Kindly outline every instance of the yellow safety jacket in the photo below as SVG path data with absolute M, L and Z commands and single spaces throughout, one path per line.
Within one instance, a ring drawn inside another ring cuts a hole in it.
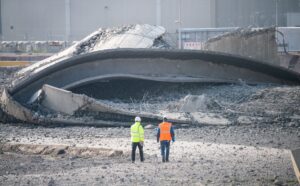
M 131 141 L 134 142 L 143 142 L 144 140 L 144 130 L 140 122 L 135 122 L 135 124 L 131 125 Z

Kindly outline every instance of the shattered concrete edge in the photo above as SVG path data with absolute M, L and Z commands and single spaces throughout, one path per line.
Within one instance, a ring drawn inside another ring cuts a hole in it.
M 291 151 L 291 155 L 292 163 L 295 173 L 296 176 L 298 180 L 298 181 L 300 185 L 300 148 L 292 150 Z
M 206 65 L 212 64 L 221 67 L 219 68 L 227 67 L 226 69 L 234 67 L 244 69 L 253 72 L 263 74 L 271 78 L 276 78 L 278 84 L 280 81 L 292 84 L 300 84 L 300 74 L 280 67 L 249 58 L 218 52 L 202 51 L 165 50 L 145 49 L 114 49 L 112 50 L 108 50 L 95 52 L 73 57 L 51 66 L 36 73 L 31 74 L 24 79 L 14 81 L 10 88 L 10 92 L 15 98 L 15 94 L 25 89 L 33 83 L 38 81 L 42 81 L 41 78 L 51 75 L 60 71 L 69 69 L 78 65 L 87 65 L 93 63 L 99 65 L 104 60 L 108 59 L 112 61 L 122 59 L 127 60 L 131 59 L 142 60 L 141 63 L 142 66 L 150 63 L 149 60 L 155 61 L 156 60 L 167 60 L 174 61 L 178 60 L 185 62 L 196 60 L 202 61 L 201 64 Z M 46 84 L 47 82 L 42 83 Z
M 25 121 L 35 123 L 38 121 L 35 119 L 34 118 L 34 113 L 30 110 L 23 106 L 19 103 L 14 100 L 11 96 L 6 89 L 4 89 L 1 96 L 0 105 L 3 112 L 9 116 L 11 116 L 16 119 L 21 121 Z
M 54 117 L 48 118 L 41 114 L 37 114 L 26 108 L 14 101 L 12 97 L 10 97 L 8 93 L 4 94 L 2 103 L 2 108 L 7 108 L 6 113 L 17 119 L 18 119 L 24 122 L 28 122 L 45 125 L 60 125 L 83 126 L 112 127 L 129 127 L 133 122 L 122 122 L 98 119 L 78 118 L 74 116 L 75 112 L 82 110 L 89 112 L 104 113 L 114 116 L 121 116 L 129 118 L 133 118 L 138 115 L 145 120 L 158 122 L 162 121 L 162 114 L 154 114 L 150 113 L 129 111 L 113 107 L 85 95 L 75 94 L 69 91 L 44 84 L 41 96 L 36 98 L 44 107 L 58 113 L 63 113 L 63 117 Z M 175 117 L 169 116 L 169 121 L 176 125 L 187 125 L 185 124 L 194 125 L 230 125 L 231 123 L 226 119 L 215 118 L 213 115 L 205 117 L 206 118 L 197 119 L 199 114 L 191 113 L 191 118 L 182 118 L 180 119 Z M 49 96 L 49 92 L 54 92 L 54 94 Z M 64 102 L 60 99 L 55 98 L 62 98 Z
M 45 84 L 42 89 L 42 93 L 39 95 L 42 95 L 36 99 L 40 100 L 41 104 L 42 105 L 47 108 L 54 111 L 59 112 L 70 115 L 73 115 L 78 109 L 83 108 L 90 104 L 90 103 L 89 99 L 85 96 L 84 95 L 72 94 L 72 92 L 67 90 L 61 89 Z
M 144 113 L 140 113 L 129 111 L 122 109 L 113 107 L 93 98 L 80 94 L 76 94 L 66 90 L 51 86 L 47 84 L 43 86 L 41 95 L 44 95 L 40 98 L 38 98 L 44 107 L 51 110 L 69 115 L 74 115 L 76 111 L 84 110 L 94 112 L 109 113 L 117 115 L 122 115 L 127 116 L 134 117 L 138 115 L 141 117 L 161 121 L 162 120 L 162 116 L 158 114 L 158 115 Z M 169 120 L 178 123 L 191 123 L 186 120 L 182 120 L 174 118 L 169 118 Z M 88 125 L 99 124 L 99 121 L 91 121 Z M 71 122 L 76 123 L 80 123 L 80 121 L 73 120 L 67 119 Z M 113 123 L 105 122 L 105 125 L 113 125 Z M 64 123 L 67 121 L 65 119 Z
M 276 31 L 276 27 L 268 27 L 266 28 L 261 28 L 257 29 L 249 28 L 239 28 L 233 31 L 225 33 L 226 34 L 215 36 L 217 37 L 210 38 L 210 39 L 205 42 L 207 43 L 214 42 L 223 39 L 224 37 L 239 36 L 237 37 L 248 38 L 253 37 L 258 35 L 261 34 L 268 32 L 274 32 Z
M 206 50 L 218 51 L 232 54 L 237 55 L 247 56 L 251 58 L 275 65 L 280 66 L 280 59 L 278 53 L 278 48 L 276 38 L 276 30 L 274 26 L 270 28 L 261 28 L 239 29 L 232 32 L 226 33 L 215 38 L 213 38 L 205 42 L 204 47 L 205 51 Z
M 50 66 L 56 63 L 60 63 L 62 60 L 67 59 L 71 57 L 101 50 L 119 48 L 155 48 L 157 43 L 154 42 L 165 34 L 166 30 L 165 27 L 146 24 L 137 24 L 135 25 L 130 25 L 118 27 L 110 28 L 100 28 L 87 36 L 80 41 L 77 42 L 72 45 L 64 50 L 50 57 L 45 59 L 19 71 L 17 74 L 22 77 L 24 75 L 32 72 L 36 70 L 41 68 Z
M 116 126 L 120 127 L 121 126 L 128 127 L 132 124 L 130 123 L 123 123 L 110 121 L 98 120 L 87 121 L 83 119 L 62 118 L 46 118 L 42 115 L 37 114 L 25 107 L 20 104 L 13 99 L 6 89 L 4 89 L 0 100 L 1 112 L 3 111 L 2 115 L 5 114 L 9 116 L 18 121 L 32 123 L 32 124 L 53 125 L 62 125 L 83 126 L 87 126 L 110 127 L 116 127 Z M 132 117 L 136 115 L 136 113 L 128 113 L 124 112 L 119 114 L 128 114 L 132 116 Z M 150 117 L 152 116 L 148 116 L 141 114 L 141 116 L 146 117 Z M 83 97 L 89 98 L 88 97 L 83 95 Z

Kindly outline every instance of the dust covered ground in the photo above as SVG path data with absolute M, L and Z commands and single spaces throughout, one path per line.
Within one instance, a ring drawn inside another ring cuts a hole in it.
M 200 106 L 192 109 L 225 117 L 230 121 L 230 125 L 187 125 L 175 126 L 176 142 L 171 145 L 170 163 L 162 163 L 155 137 L 155 128 L 158 123 L 145 123 L 145 142 L 144 153 L 146 154 L 144 163 L 137 161 L 134 165 L 130 160 L 130 151 L 131 147 L 129 129 L 121 127 L 109 128 L 58 126 L 47 127 L 28 124 L 0 124 L 0 140 L 1 144 L 0 159 L 0 185 L 298 185 L 291 163 L 290 150 L 300 146 L 300 113 L 299 109 L 300 97 L 300 87 L 276 85 L 251 86 L 242 83 L 238 85 L 204 86 L 199 89 L 186 92 L 184 88 L 176 99 L 170 99 L 166 107 L 171 112 L 178 112 L 185 108 L 181 101 L 187 99 L 185 94 L 196 96 Z M 156 108 L 155 102 L 161 104 L 163 97 L 157 97 L 154 101 L 142 99 L 135 101 L 135 105 L 129 104 L 133 109 L 139 103 L 147 103 L 143 110 Z M 14 70 L 1 69 L 1 81 L 2 87 L 8 83 Z M 121 102 L 113 102 L 121 106 L 128 105 Z
M 20 124 L 16 125 L 6 124 L 0 124 L 1 143 L 6 145 L 21 144 L 17 149 L 8 149 L 0 155 L 0 181 L 1 185 L 122 185 L 244 185 L 272 185 L 279 183 L 290 185 L 298 185 L 292 167 L 289 150 L 298 147 L 300 143 L 300 129 L 295 127 L 284 127 L 268 125 L 260 126 L 256 125 L 242 126 L 211 126 L 180 128 L 176 129 L 177 140 L 171 146 L 170 163 L 161 163 L 158 145 L 155 140 L 155 129 L 145 129 L 146 137 L 144 151 L 146 155 L 144 164 L 137 161 L 134 165 L 130 160 L 130 143 L 129 128 L 60 127 L 49 128 Z M 78 151 L 70 155 L 65 147 L 99 149 L 104 152 L 94 155 L 92 150 L 84 155 Z M 34 145 L 44 145 L 50 147 L 54 145 L 65 145 L 58 150 L 41 156 L 41 149 Z M 108 149 L 109 153 L 105 153 Z

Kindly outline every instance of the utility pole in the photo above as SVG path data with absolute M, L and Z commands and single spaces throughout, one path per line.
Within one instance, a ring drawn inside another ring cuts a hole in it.
M 1 14 L 2 16 L 1 11 L 1 0 L 0 1 L 0 40 L 1 42 L 3 38 L 2 37 L 2 17 Z
M 178 31 L 178 46 L 179 44 L 178 48 L 181 49 L 182 44 L 181 41 L 182 37 L 181 36 L 181 0 L 179 0 L 179 15 L 178 22 L 179 26 Z
M 275 0 L 275 22 L 276 20 L 275 26 L 278 27 L 278 0 Z
M 161 0 L 156 0 L 156 24 L 157 26 L 161 26 Z
M 70 39 L 70 28 L 71 24 L 70 9 L 70 0 L 65 0 L 65 41 L 69 41 Z

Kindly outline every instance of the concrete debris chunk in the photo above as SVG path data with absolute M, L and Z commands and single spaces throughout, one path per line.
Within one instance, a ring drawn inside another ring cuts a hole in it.
M 300 148 L 296 149 L 295 149 L 291 151 L 291 155 L 293 167 L 295 172 L 295 174 L 298 180 L 298 181 L 300 185 Z
M 166 29 L 160 26 L 155 26 L 146 24 L 138 25 L 130 25 L 122 27 L 110 28 L 105 29 L 101 28 L 86 37 L 80 41 L 74 44 L 68 48 L 52 56 L 34 64 L 21 70 L 17 73 L 19 77 L 23 77 L 23 76 L 32 72 L 37 72 L 43 69 L 51 66 L 61 61 L 74 56 L 97 51 L 102 50 L 122 48 L 157 48 L 156 44 L 160 48 L 170 48 L 166 41 L 157 43 L 155 39 L 162 40 L 162 36 L 166 33 Z M 161 46 L 163 42 L 166 46 Z

